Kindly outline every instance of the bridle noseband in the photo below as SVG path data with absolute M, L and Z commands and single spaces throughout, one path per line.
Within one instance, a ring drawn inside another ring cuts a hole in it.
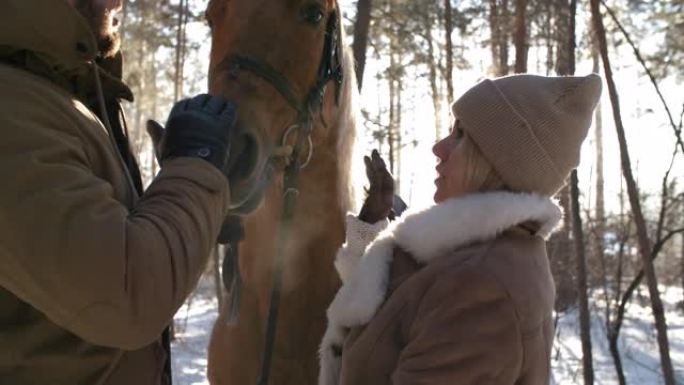
M 268 385 L 281 295 L 283 266 L 286 243 L 289 239 L 293 220 L 296 200 L 299 194 L 298 186 L 300 170 L 311 161 L 313 146 L 311 137 L 315 115 L 322 113 L 322 107 L 327 86 L 330 81 L 335 81 L 337 86 L 335 100 L 338 106 L 340 97 L 344 75 L 342 64 L 341 30 L 339 25 L 341 20 L 339 8 L 338 7 L 328 16 L 323 53 L 319 66 L 317 81 L 302 101 L 297 98 L 290 83 L 285 76 L 268 64 L 245 55 L 235 54 L 224 59 L 216 68 L 222 70 L 227 70 L 231 76 L 237 77 L 240 71 L 250 71 L 274 87 L 283 98 L 297 113 L 297 121 L 286 129 L 281 138 L 281 145 L 285 145 L 291 135 L 296 133 L 289 163 L 285 169 L 284 180 L 282 216 L 278 235 L 277 250 L 274 263 L 273 280 L 265 342 L 258 385 Z M 230 318 L 234 323 L 239 305 L 240 282 L 236 244 L 229 244 L 226 249 L 226 258 L 231 252 L 233 267 L 228 266 L 224 257 L 223 271 L 233 271 L 233 280 L 229 284 L 224 274 L 224 285 L 232 291 Z M 309 148 L 309 153 L 303 163 L 299 157 L 306 144 Z

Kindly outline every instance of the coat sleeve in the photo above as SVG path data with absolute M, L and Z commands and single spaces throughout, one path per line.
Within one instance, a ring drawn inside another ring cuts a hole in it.
M 75 125 L 77 119 L 49 103 L 42 103 L 36 95 L 36 103 L 14 103 L 29 110 L 18 109 L 11 114 L 0 114 L 0 181 L 0 285 L 43 313 L 52 321 L 93 344 L 133 350 L 147 345 L 157 339 L 196 284 L 203 270 L 228 207 L 229 191 L 227 182 L 220 172 L 200 159 L 180 158 L 170 160 L 131 211 L 115 199 L 112 185 L 94 174 Z
M 473 385 L 480 384 L 512 384 L 522 364 L 522 345 L 519 324 L 512 301 L 492 277 L 473 269 L 467 269 L 454 276 L 440 277 L 426 292 L 408 329 L 408 343 L 401 351 L 398 365 L 392 376 L 392 383 L 396 385 L 445 384 Z
M 379 233 L 387 227 L 389 222 L 386 219 L 372 224 L 364 222 L 356 216 L 352 214 L 347 214 L 346 221 L 346 238 L 345 242 L 338 250 L 334 263 L 342 282 L 346 282 L 355 269 L 363 254 L 367 246 L 376 238 Z

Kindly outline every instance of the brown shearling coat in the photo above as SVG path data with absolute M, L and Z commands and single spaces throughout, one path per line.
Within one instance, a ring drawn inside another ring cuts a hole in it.
M 162 331 L 200 278 L 228 207 L 229 193 L 227 181 L 221 173 L 203 160 L 187 158 L 170 159 L 143 195 L 139 196 L 113 140 L 96 114 L 88 108 L 88 96 L 93 94 L 95 42 L 86 21 L 62 0 L 1 0 L 0 25 L 0 240 L 0 384 L 61 385 L 159 385 L 167 358 L 161 342 Z M 103 72 L 104 91 L 111 97 L 128 88 Z
M 553 336 L 554 287 L 548 264 L 544 238 L 560 219 L 560 210 L 547 198 L 523 194 L 496 192 L 454 199 L 408 217 L 381 235 L 368 248 L 344 283 L 328 311 L 329 325 L 321 349 L 321 373 L 319 385 L 419 385 L 483 384 L 502 385 L 548 385 L 550 373 L 550 353 Z M 540 230 L 532 233 L 517 225 L 535 222 Z M 341 250 L 338 258 L 355 258 Z

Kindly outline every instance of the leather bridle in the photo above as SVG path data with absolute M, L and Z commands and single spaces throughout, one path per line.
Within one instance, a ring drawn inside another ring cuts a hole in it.
M 249 71 L 270 84 L 297 113 L 297 120 L 281 136 L 281 145 L 286 145 L 291 134 L 296 134 L 289 161 L 284 173 L 283 206 L 277 242 L 277 249 L 274 262 L 273 278 L 264 349 L 257 385 L 268 385 L 281 295 L 283 266 L 286 245 L 289 240 L 294 216 L 295 205 L 299 194 L 299 176 L 301 171 L 310 161 L 313 150 L 311 136 L 316 115 L 321 114 L 326 88 L 331 81 L 335 81 L 337 86 L 335 100 L 338 105 L 344 77 L 342 62 L 341 32 L 340 28 L 341 16 L 338 6 L 328 15 L 324 45 L 316 82 L 302 101 L 294 94 L 292 85 L 285 76 L 267 63 L 245 55 L 235 54 L 224 59 L 216 68 L 228 70 L 231 75 L 236 77 L 240 71 Z M 231 242 L 224 258 L 224 284 L 227 288 L 231 287 L 233 298 L 231 302 L 232 309 L 229 318 L 236 319 L 239 305 L 240 281 L 237 263 L 236 242 Z M 228 284 L 225 274 L 226 270 L 233 272 L 232 283 Z M 309 153 L 303 161 L 300 156 L 307 145 Z M 232 251 L 232 266 L 226 266 L 228 254 Z
M 323 100 L 328 83 L 333 80 L 337 82 L 336 101 L 338 104 L 344 75 L 341 62 L 342 54 L 339 44 L 341 37 L 339 9 L 335 9 L 328 17 L 326 26 L 325 39 L 322 56 L 319 66 L 317 80 L 303 100 L 299 99 L 293 91 L 292 85 L 284 75 L 267 63 L 246 55 L 238 54 L 230 55 L 217 65 L 217 69 L 226 70 L 231 76 L 236 77 L 242 71 L 249 71 L 275 88 L 292 109 L 297 112 L 297 121 L 285 131 L 281 139 L 281 144 L 286 144 L 282 141 L 296 128 L 298 134 L 295 143 L 300 142 L 304 144 L 309 141 L 315 115 L 321 112 Z M 302 146 L 294 146 L 293 151 L 293 159 L 297 158 L 296 149 L 302 150 Z

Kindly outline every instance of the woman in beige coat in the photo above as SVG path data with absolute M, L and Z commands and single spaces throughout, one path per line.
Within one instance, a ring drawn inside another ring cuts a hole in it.
M 388 203 L 387 178 L 371 179 L 371 193 L 359 217 L 347 217 L 347 242 L 339 251 L 335 264 L 344 283 L 328 310 L 329 325 L 321 345 L 321 369 L 319 385 L 498 384 L 548 384 L 553 333 L 552 312 L 555 294 L 544 242 L 561 219 L 562 211 L 550 198 L 563 186 L 570 171 L 578 165 L 581 144 L 586 136 L 601 90 L 601 79 L 595 75 L 584 77 L 549 77 L 520 75 L 481 81 L 453 104 L 454 124 L 449 135 L 434 146 L 433 153 L 438 157 L 435 205 L 387 226 Z M 384 172 L 383 162 L 376 154 L 366 162 L 370 177 Z

